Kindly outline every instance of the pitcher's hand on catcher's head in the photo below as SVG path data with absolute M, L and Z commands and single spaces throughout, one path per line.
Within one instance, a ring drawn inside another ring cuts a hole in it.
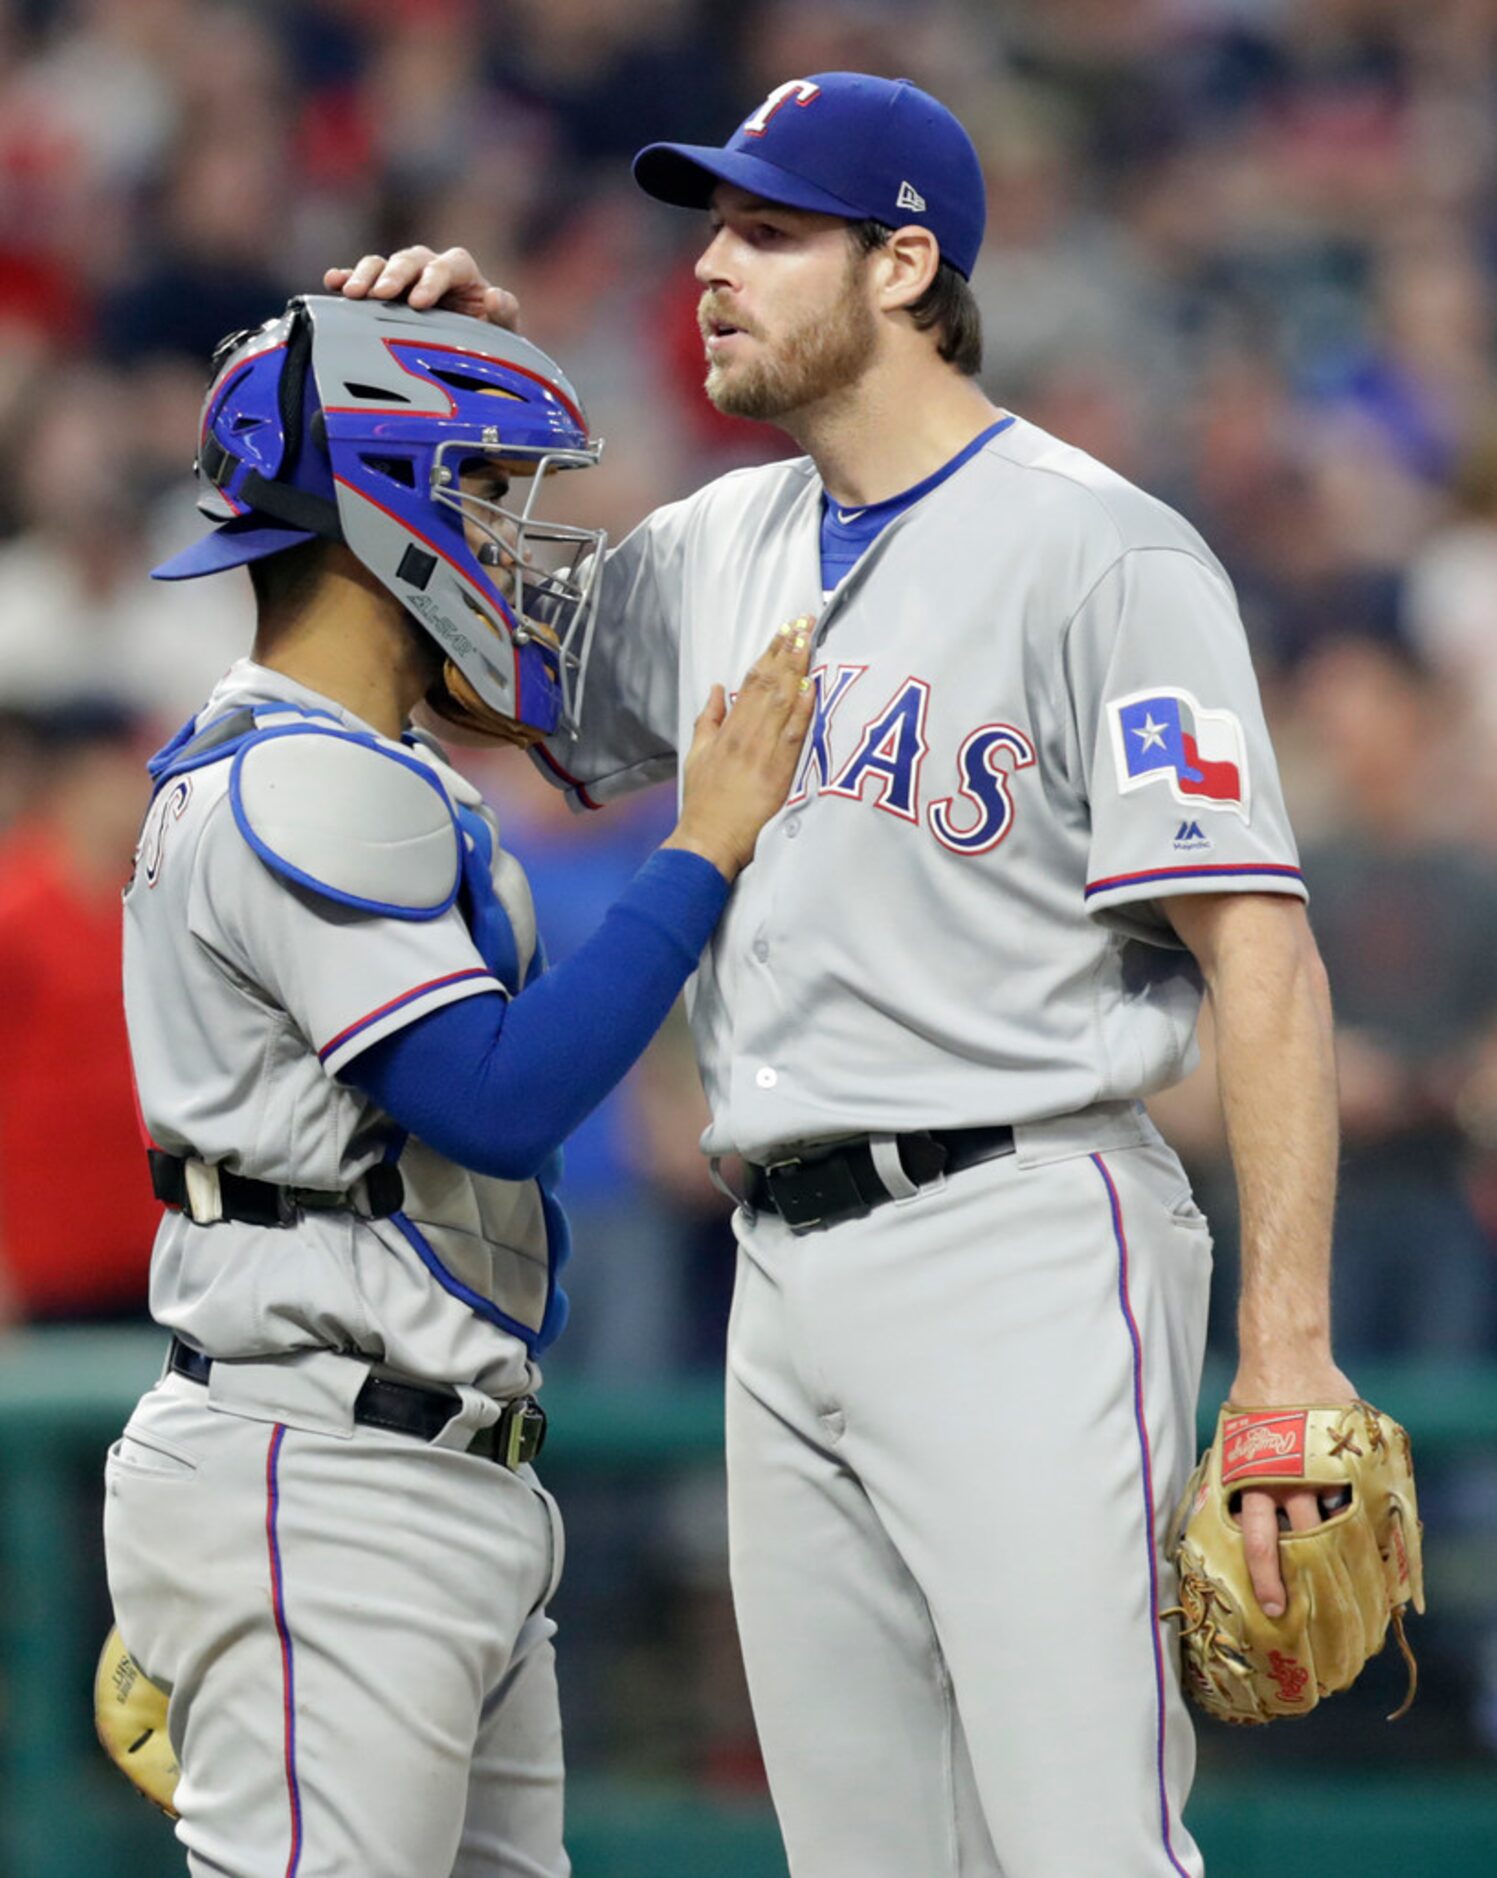
M 389 257 L 376 254 L 364 255 L 354 267 L 333 267 L 324 272 L 324 286 L 331 292 L 342 292 L 347 298 L 405 299 L 412 308 L 424 311 L 439 306 L 470 317 L 481 318 L 508 330 L 519 331 L 519 303 L 514 295 L 488 282 L 470 252 L 458 246 L 438 253 L 420 244 L 404 248 Z

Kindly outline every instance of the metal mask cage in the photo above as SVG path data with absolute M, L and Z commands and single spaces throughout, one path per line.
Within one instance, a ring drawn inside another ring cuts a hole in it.
M 514 569 L 513 594 L 501 597 L 498 623 L 518 648 L 534 640 L 556 649 L 563 733 L 575 737 L 579 725 L 607 532 L 540 518 L 534 513 L 548 472 L 596 466 L 603 448 L 603 441 L 563 448 L 503 443 L 487 433 L 481 442 L 447 438 L 433 452 L 429 490 L 431 502 L 455 512 L 461 524 L 470 522 Z M 532 466 L 523 507 L 518 509 L 462 488 L 461 468 L 476 459 L 488 460 L 499 469 L 516 464 Z M 554 550 L 551 566 L 535 562 L 535 549 Z M 496 566 L 484 565 L 494 585 L 499 586 Z

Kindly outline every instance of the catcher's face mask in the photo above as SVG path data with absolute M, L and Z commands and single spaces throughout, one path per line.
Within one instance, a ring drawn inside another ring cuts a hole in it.
M 237 335 L 220 348 L 204 412 L 197 469 L 209 489 L 199 506 L 222 527 L 156 571 L 159 578 L 182 578 L 235 565 L 318 536 L 342 541 L 423 626 L 443 652 L 443 673 L 427 702 L 469 732 L 527 742 L 577 728 L 605 533 L 543 520 L 538 511 L 550 472 L 593 465 L 601 453 L 572 387 L 552 360 L 517 336 L 465 316 L 309 295 L 256 333 Z

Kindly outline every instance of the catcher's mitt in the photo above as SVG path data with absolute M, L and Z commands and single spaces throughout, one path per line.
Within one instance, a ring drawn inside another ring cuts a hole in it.
M 1162 1616 L 1179 1618 L 1185 1688 L 1204 1711 L 1229 1723 L 1254 1724 L 1308 1712 L 1322 1697 L 1348 1687 L 1385 1642 L 1391 1620 L 1410 1672 L 1407 1696 L 1390 1720 L 1404 1714 L 1414 1698 L 1417 1669 L 1402 1628 L 1405 1605 L 1424 1611 L 1421 1539 L 1408 1435 L 1402 1427 L 1363 1401 L 1333 1407 L 1221 1411 L 1214 1439 L 1187 1485 L 1174 1526 L 1180 1605 Z M 1288 1603 L 1282 1617 L 1267 1618 L 1255 1598 L 1233 1507 L 1243 1487 L 1298 1486 L 1315 1489 L 1328 1516 L 1316 1529 L 1279 1532 L 1279 1560 Z
M 97 1665 L 94 1688 L 95 1722 L 100 1741 L 109 1756 L 138 1790 L 170 1817 L 177 1818 L 173 1800 L 180 1771 L 167 1734 L 168 1694 L 147 1678 L 114 1627 L 107 1638 Z

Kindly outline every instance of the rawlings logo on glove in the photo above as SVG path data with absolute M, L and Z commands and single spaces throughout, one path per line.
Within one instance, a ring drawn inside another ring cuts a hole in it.
M 1303 1475 L 1306 1414 L 1295 1415 L 1269 1417 L 1247 1414 L 1224 1421 L 1222 1483 L 1227 1485 L 1243 1478 L 1264 1475 Z
M 1418 1672 L 1402 1628 L 1405 1607 L 1424 1611 L 1421 1540 L 1409 1441 L 1402 1427 L 1363 1401 L 1335 1407 L 1240 1411 L 1223 1407 L 1214 1439 L 1186 1487 L 1174 1525 L 1180 1604 L 1160 1615 L 1179 1619 L 1184 1686 L 1200 1707 L 1219 1719 L 1245 1726 L 1311 1710 L 1322 1697 L 1350 1686 L 1370 1657 L 1382 1650 L 1391 1623 L 1410 1671 L 1407 1698 L 1390 1720 L 1404 1714 L 1413 1700 Z M 1280 1533 L 1279 1560 L 1288 1603 L 1280 1618 L 1265 1616 L 1255 1597 L 1233 1504 L 1240 1484 L 1310 1486 L 1333 1511 L 1314 1529 Z

